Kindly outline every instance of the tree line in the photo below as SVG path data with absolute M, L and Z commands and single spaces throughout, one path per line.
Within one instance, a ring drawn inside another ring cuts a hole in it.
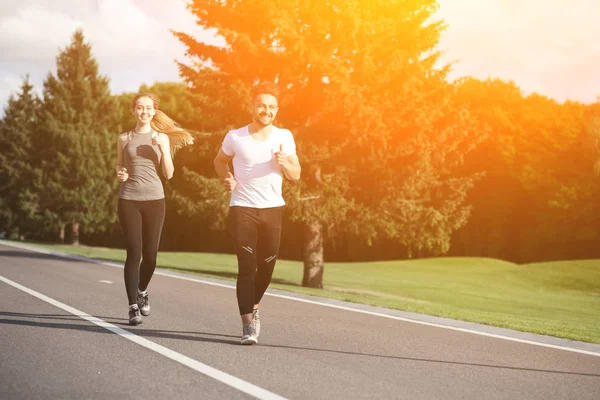
M 227 44 L 226 48 L 207 45 L 182 32 L 174 33 L 186 46 L 190 64 L 178 63 L 182 82 L 158 82 L 139 89 L 161 95 L 161 109 L 196 135 L 195 145 L 175 154 L 176 176 L 166 184 L 168 212 L 160 249 L 230 253 L 232 249 L 224 228 L 228 197 L 213 171 L 212 161 L 227 130 L 249 123 L 249 88 L 256 80 L 273 80 L 283 88 L 278 124 L 294 132 L 303 169 L 302 180 L 283 186 L 287 202 L 280 257 L 304 260 L 304 286 L 322 287 L 324 261 L 365 261 L 442 255 L 494 257 L 517 262 L 599 257 L 598 241 L 600 186 L 599 165 L 600 103 L 559 102 L 538 94 L 524 95 L 515 82 L 466 78 L 450 83 L 446 77 L 452 65 L 440 65 L 436 47 L 445 25 L 432 19 L 438 4 L 434 1 L 408 2 L 391 0 L 304 2 L 243 0 L 230 7 L 221 2 L 190 1 L 189 8 L 203 28 L 214 28 Z M 117 135 L 133 127 L 130 105 L 134 93 L 110 94 L 108 77 L 99 76 L 98 65 L 81 31 L 75 32 L 71 43 L 58 54 L 56 74 L 48 74 L 39 99 L 27 78 L 9 101 L 0 124 L 0 232 L 22 238 L 123 247 L 116 215 L 118 184 L 114 171 Z M 243 23 L 250 14 L 253 22 Z

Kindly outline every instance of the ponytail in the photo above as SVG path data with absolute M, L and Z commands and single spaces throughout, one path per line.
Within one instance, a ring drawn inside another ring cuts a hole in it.
M 138 93 L 132 101 L 132 108 L 135 107 L 136 102 L 139 98 L 146 97 L 150 98 L 153 101 L 155 110 L 155 114 L 150 124 L 155 131 L 165 133 L 169 138 L 172 155 L 177 150 L 185 146 L 193 144 L 194 140 L 193 136 L 186 130 L 159 109 L 159 98 L 157 95 L 150 93 Z
M 150 124 L 155 131 L 165 133 L 169 137 L 172 153 L 181 148 L 182 147 L 193 144 L 194 140 L 192 135 L 159 109 L 155 109 L 155 114 Z

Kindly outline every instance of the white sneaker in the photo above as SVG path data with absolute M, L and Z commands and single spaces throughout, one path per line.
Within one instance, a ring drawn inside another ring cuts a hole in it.
M 137 305 L 133 305 L 129 307 L 129 324 L 132 325 L 138 325 L 142 323 L 142 317 L 141 317 L 139 308 Z
M 252 345 L 257 343 L 258 339 L 256 331 L 252 323 L 249 324 L 243 327 L 243 334 L 241 340 L 241 344 L 244 345 Z
M 259 313 L 259 309 L 255 309 L 253 312 L 253 316 L 252 323 L 254 326 L 256 333 L 257 339 L 260 334 L 260 324 Z
M 150 312 L 149 297 L 147 291 L 143 292 L 143 293 L 138 291 L 137 298 L 137 303 L 141 313 L 144 316 L 149 316 Z

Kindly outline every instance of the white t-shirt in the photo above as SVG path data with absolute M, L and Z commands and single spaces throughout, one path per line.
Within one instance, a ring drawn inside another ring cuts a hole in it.
M 248 126 L 229 131 L 222 142 L 222 151 L 227 155 L 233 157 L 234 176 L 237 182 L 236 189 L 232 192 L 230 206 L 240 206 L 256 208 L 262 208 L 279 207 L 285 205 L 282 193 L 283 172 L 276 163 L 274 153 L 280 151 L 280 145 L 283 145 L 283 154 L 288 156 L 296 153 L 296 147 L 292 133 L 286 129 L 281 129 L 273 126 L 270 136 L 264 141 L 258 141 L 249 133 Z

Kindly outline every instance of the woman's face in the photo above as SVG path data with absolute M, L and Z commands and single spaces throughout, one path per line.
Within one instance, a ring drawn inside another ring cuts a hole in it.
M 155 114 L 154 102 L 148 97 L 140 97 L 135 103 L 133 110 L 133 114 L 136 118 L 137 122 L 144 124 L 146 124 L 151 121 Z

